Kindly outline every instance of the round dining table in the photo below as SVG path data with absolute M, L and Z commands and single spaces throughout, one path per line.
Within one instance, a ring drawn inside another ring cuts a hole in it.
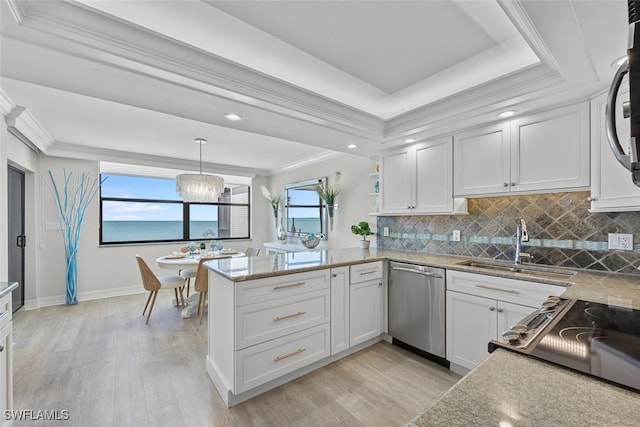
M 163 269 L 178 271 L 193 269 L 197 269 L 201 256 L 203 255 L 213 260 L 218 259 L 241 257 L 247 256 L 242 252 L 231 250 L 224 250 L 216 253 L 209 252 L 199 253 L 192 255 L 173 254 L 160 257 L 155 260 L 157 265 Z M 185 299 L 186 306 L 181 313 L 182 317 L 186 319 L 191 317 L 197 304 L 198 295 L 195 292 Z M 179 301 L 175 301 L 176 306 Z

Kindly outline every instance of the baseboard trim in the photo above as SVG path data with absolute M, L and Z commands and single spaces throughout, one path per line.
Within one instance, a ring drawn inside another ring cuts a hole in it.
M 131 286 L 95 291 L 84 292 L 78 293 L 78 301 L 80 302 L 100 299 L 114 297 L 130 295 L 143 293 L 146 291 L 138 285 L 134 286 Z M 24 308 L 26 310 L 31 310 L 51 306 L 66 304 L 66 295 L 60 295 L 48 297 L 38 298 L 34 300 L 26 300 Z

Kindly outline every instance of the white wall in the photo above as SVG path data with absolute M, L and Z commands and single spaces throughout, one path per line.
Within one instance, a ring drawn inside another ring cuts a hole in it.
M 360 237 L 351 233 L 350 226 L 361 221 L 367 221 L 371 223 L 373 230 L 376 218 L 368 215 L 372 212 L 375 202 L 374 197 L 369 195 L 374 189 L 375 180 L 368 175 L 374 171 L 376 162 L 359 156 L 344 154 L 337 157 L 272 176 L 268 188 L 273 193 L 284 194 L 284 187 L 286 183 L 301 181 L 325 176 L 329 178 L 329 184 L 333 183 L 335 172 L 341 171 L 340 187 L 341 192 L 337 199 L 339 207 L 334 218 L 333 231 L 329 232 L 325 248 L 358 247 Z M 271 241 L 276 241 L 273 218 L 268 201 L 262 196 L 262 204 L 266 205 L 269 209 L 268 215 L 271 221 L 270 234 Z M 259 186 L 254 190 L 259 193 Z
M 156 258 L 176 250 L 183 245 L 179 243 L 134 245 L 99 246 L 99 201 L 97 195 L 88 209 L 84 219 L 79 247 L 78 262 L 78 297 L 80 301 L 105 297 L 143 292 L 138 268 L 134 258 L 137 253 L 143 256 L 157 275 L 176 274 L 174 271 L 159 269 L 153 261 Z M 40 230 L 40 236 L 37 243 L 38 249 L 37 283 L 35 295 L 29 294 L 26 303 L 27 309 L 50 305 L 65 303 L 65 256 L 62 236 L 60 231 L 48 231 L 44 229 L 47 222 L 59 222 L 58 216 L 53 196 L 45 184 L 42 176 L 47 176 L 47 171 L 51 170 L 58 181 L 62 179 L 63 170 L 89 173 L 93 179 L 99 176 L 99 162 L 45 156 L 40 154 L 40 170 L 42 174 L 37 181 L 39 192 L 39 210 L 36 221 Z M 252 239 L 226 243 L 226 246 L 245 251 L 247 246 L 261 247 L 266 238 L 266 231 L 263 222 L 268 209 L 260 204 L 254 189 L 252 196 Z M 258 187 L 268 182 L 268 178 L 257 177 L 253 185 Z
M 27 238 L 25 304 L 27 309 L 65 303 L 65 256 L 61 232 L 44 229 L 47 222 L 59 222 L 53 196 L 43 181 L 50 169 L 58 181 L 62 179 L 63 170 L 88 173 L 95 179 L 99 174 L 99 162 L 55 157 L 35 153 L 4 129 L 0 139 L 0 199 L 7 207 L 7 161 L 26 172 L 26 204 Z M 252 182 L 251 239 L 226 243 L 230 247 L 243 251 L 248 246 L 260 247 L 264 254 L 263 242 L 275 240 L 275 229 L 271 207 L 260 191 L 262 184 L 272 191 L 282 194 L 286 183 L 328 175 L 332 181 L 336 170 L 342 173 L 340 187 L 342 192 L 338 198 L 339 207 L 334 220 L 334 229 L 329 235 L 327 247 L 356 247 L 359 239 L 350 232 L 350 225 L 363 220 L 373 222 L 376 218 L 367 216 L 374 204 L 374 199 L 370 196 L 375 180 L 369 177 L 375 166 L 375 162 L 353 155 L 342 155 L 335 158 L 270 177 L 258 176 Z M 159 269 L 152 260 L 178 249 L 181 244 L 162 244 L 99 246 L 99 201 L 96 196 L 85 215 L 79 247 L 78 264 L 78 300 L 84 300 L 143 292 L 135 257 L 136 253 L 142 255 L 157 274 L 174 274 L 172 271 Z M 0 216 L 0 280 L 7 280 L 7 216 L 3 212 Z

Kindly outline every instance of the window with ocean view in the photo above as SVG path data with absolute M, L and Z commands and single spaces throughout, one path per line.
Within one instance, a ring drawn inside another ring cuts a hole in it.
M 175 178 L 147 177 L 103 173 L 100 198 L 101 210 L 100 244 L 105 244 L 200 240 L 200 241 L 249 238 L 250 222 L 250 187 L 246 185 L 225 184 L 225 190 L 216 203 L 184 203 L 175 189 Z M 214 236 L 209 235 L 209 231 L 213 232 Z

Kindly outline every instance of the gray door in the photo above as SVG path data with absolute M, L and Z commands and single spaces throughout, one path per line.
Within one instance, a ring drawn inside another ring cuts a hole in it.
M 25 177 L 24 173 L 10 166 L 8 168 L 8 279 L 11 282 L 19 282 L 19 287 L 13 293 L 12 303 L 14 312 L 24 305 L 24 280 L 25 264 L 24 260 L 25 246 L 25 217 L 24 212 L 25 208 Z

